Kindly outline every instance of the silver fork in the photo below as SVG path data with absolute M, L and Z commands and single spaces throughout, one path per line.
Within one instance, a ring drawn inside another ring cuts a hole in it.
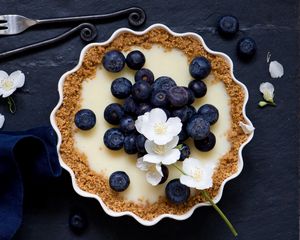
M 0 15 L 0 35 L 13 35 L 18 34 L 24 31 L 30 27 L 36 25 L 56 23 L 73 22 L 99 20 L 111 19 L 128 15 L 128 20 L 130 25 L 134 27 L 140 26 L 145 22 L 146 18 L 145 12 L 142 8 L 136 7 L 129 8 L 118 11 L 112 13 L 97 15 L 80 16 L 74 17 L 69 17 L 48 19 L 36 20 L 32 19 L 19 15 Z

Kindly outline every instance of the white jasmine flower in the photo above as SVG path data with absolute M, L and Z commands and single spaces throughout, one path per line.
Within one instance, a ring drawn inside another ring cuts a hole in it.
M 164 145 L 158 145 L 153 142 L 154 141 L 146 140 L 145 144 L 145 148 L 147 152 L 147 154 L 143 156 L 143 160 L 146 162 L 157 164 L 161 163 L 165 165 L 169 165 L 175 163 L 180 157 L 180 150 L 175 148 L 178 144 L 179 138 L 178 136 L 175 136 L 171 141 Z
M 194 188 L 201 190 L 207 189 L 213 186 L 213 182 L 212 178 L 213 174 L 213 169 L 209 165 L 199 161 L 199 160 L 192 158 L 188 158 L 183 161 L 182 169 L 185 174 L 180 177 L 180 182 L 185 185 L 189 187 Z
M 148 140 L 152 141 L 156 144 L 163 145 L 171 141 L 173 137 L 178 135 L 181 131 L 182 125 L 180 118 L 174 117 L 167 119 L 166 113 L 162 109 L 158 108 L 155 108 L 141 116 L 139 116 L 135 122 L 135 126 L 138 132 L 144 135 Z
M 5 120 L 4 114 L 3 116 L 0 112 L 0 129 L 3 127 Z
M 279 78 L 283 76 L 284 74 L 284 69 L 282 65 L 283 64 L 281 64 L 277 61 L 271 61 L 269 65 L 269 71 L 272 78 Z
M 274 87 L 271 83 L 267 82 L 263 82 L 265 83 L 261 83 L 259 89 L 262 94 L 263 92 L 263 98 L 268 102 L 274 103 L 272 102 L 274 102 L 273 97 L 274 99 Z
M 25 80 L 25 76 L 22 72 L 18 70 L 14 72 L 9 75 L 4 71 L 1 71 L 0 69 L 0 96 L 2 95 L 3 98 L 5 98 L 9 96 L 18 88 L 22 87 L 24 84 Z
M 255 128 L 251 125 L 243 123 L 244 122 L 239 122 L 239 125 L 242 129 L 245 134 L 252 134 L 250 133 L 254 132 Z
M 147 182 L 154 186 L 158 185 L 160 183 L 163 176 L 162 167 L 161 169 L 161 164 L 155 164 L 149 163 L 144 161 L 143 158 L 138 158 L 137 161 L 136 166 L 141 170 L 146 172 L 146 178 Z

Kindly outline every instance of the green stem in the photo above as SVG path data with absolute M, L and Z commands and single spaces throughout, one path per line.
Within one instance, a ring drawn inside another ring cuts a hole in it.
M 232 233 L 235 237 L 238 235 L 237 231 L 235 229 L 228 219 L 222 211 L 213 201 L 210 197 L 208 193 L 206 192 L 208 191 L 202 190 L 201 189 L 202 194 L 205 198 L 213 207 L 218 213 L 223 220 L 226 224 Z
M 180 172 L 185 175 L 188 175 L 182 171 L 184 170 L 182 170 L 175 164 L 170 165 L 173 166 Z
M 7 101 L 9 109 L 9 110 L 13 115 L 16 111 L 16 105 L 12 97 L 10 96 L 6 99 L 9 101 Z

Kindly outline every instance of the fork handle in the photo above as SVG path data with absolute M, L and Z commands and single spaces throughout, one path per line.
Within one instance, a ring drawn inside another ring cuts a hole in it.
M 146 20 L 146 16 L 145 12 L 142 8 L 136 7 L 132 7 L 130 8 L 124 9 L 111 13 L 96 15 L 88 15 L 84 16 L 68 17 L 58 18 L 46 19 L 36 20 L 36 24 L 38 25 L 42 24 L 63 23 L 72 22 L 76 22 L 83 21 L 81 22 L 100 20 L 107 20 L 115 18 L 121 18 L 128 15 L 128 21 L 131 26 L 136 27 L 141 26 Z

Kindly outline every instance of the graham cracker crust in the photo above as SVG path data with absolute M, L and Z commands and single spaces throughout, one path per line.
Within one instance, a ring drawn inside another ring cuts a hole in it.
M 195 195 L 191 197 L 186 204 L 176 205 L 169 203 L 165 197 L 161 197 L 158 201 L 153 204 L 140 204 L 123 200 L 117 193 L 110 189 L 107 178 L 96 173 L 89 168 L 85 155 L 77 151 L 74 145 L 73 132 L 74 134 L 74 118 L 75 114 L 80 108 L 81 85 L 83 81 L 94 76 L 105 52 L 114 49 L 127 51 L 133 46 L 137 46 L 148 49 L 154 44 L 159 44 L 168 49 L 176 48 L 184 52 L 190 61 L 195 57 L 200 55 L 205 57 L 211 61 L 212 69 L 216 81 L 220 81 L 224 82 L 227 92 L 230 97 L 232 124 L 231 132 L 228 134 L 228 138 L 231 143 L 231 148 L 229 152 L 220 159 L 220 163 L 213 176 L 213 187 L 207 191 L 212 197 L 216 196 L 223 181 L 237 171 L 238 157 L 238 151 L 242 143 L 246 141 L 247 136 L 242 130 L 239 125 L 240 121 L 244 122 L 243 112 L 244 94 L 244 89 L 231 78 L 229 65 L 224 58 L 208 53 L 204 48 L 200 41 L 192 36 L 178 37 L 173 36 L 165 30 L 160 28 L 156 28 L 141 36 L 137 36 L 131 33 L 122 33 L 118 36 L 111 43 L 104 46 L 94 46 L 89 49 L 85 55 L 81 67 L 75 72 L 66 77 L 63 88 L 63 102 L 56 114 L 56 122 L 62 136 L 62 143 L 60 149 L 60 154 L 63 161 L 73 170 L 78 186 L 85 191 L 99 196 L 103 201 L 107 207 L 117 212 L 130 211 L 145 220 L 151 220 L 162 214 L 174 214 L 181 215 L 188 211 L 196 204 L 205 201 L 199 191 Z

